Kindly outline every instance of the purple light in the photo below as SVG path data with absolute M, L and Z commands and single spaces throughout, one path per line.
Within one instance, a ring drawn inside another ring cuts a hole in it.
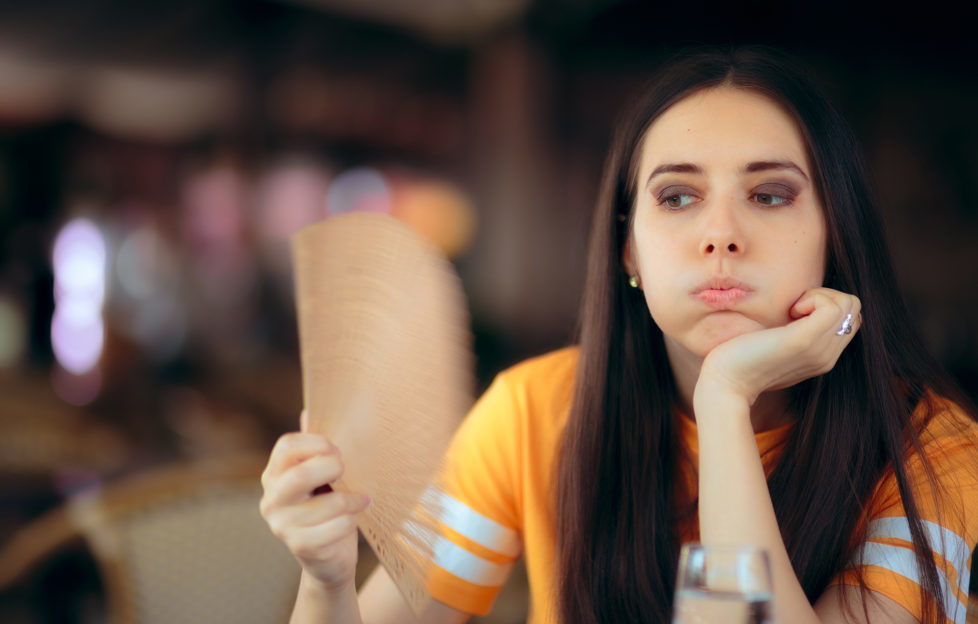
M 106 272 L 106 247 L 102 234 L 92 222 L 85 219 L 75 219 L 62 228 L 55 242 L 52 257 L 55 279 L 55 297 L 56 305 L 51 325 L 51 343 L 56 358 L 66 372 L 80 375 L 94 369 L 101 355 L 104 342 L 104 327 L 102 319 L 102 306 L 105 292 Z
M 99 305 L 104 294 L 106 249 L 102 235 L 94 224 L 84 219 L 77 219 L 70 222 L 61 230 L 54 245 L 53 258 L 56 286 L 56 293 L 61 296 L 69 292 L 71 297 L 84 296 L 99 300 Z
M 86 319 L 62 313 L 62 305 L 56 308 L 51 325 L 51 338 L 53 351 L 59 363 L 68 371 L 75 374 L 81 374 L 93 368 L 99 360 L 104 342 L 104 326 L 100 316 Z
M 389 186 L 383 175 L 375 169 L 364 167 L 347 170 L 336 177 L 330 186 L 327 195 L 327 207 L 329 215 L 336 215 L 354 211 L 375 212 L 389 213 L 391 205 L 391 194 Z
M 259 228 L 258 235 L 268 244 L 274 245 L 287 240 L 296 231 L 326 216 L 326 199 L 329 185 L 326 173 L 311 164 L 299 162 L 280 166 L 266 175 L 260 186 L 257 203 Z
M 248 204 L 249 190 L 244 176 L 234 168 L 223 166 L 217 166 L 197 174 L 187 185 L 185 189 L 186 221 L 187 233 L 193 244 L 204 247 L 215 246 L 235 248 L 239 246 L 244 227 L 243 220 L 243 212 Z

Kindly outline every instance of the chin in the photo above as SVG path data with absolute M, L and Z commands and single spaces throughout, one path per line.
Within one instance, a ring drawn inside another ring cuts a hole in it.
M 711 326 L 700 328 L 690 344 L 690 350 L 699 356 L 704 357 L 717 346 L 739 336 L 764 329 L 764 325 L 742 317 L 735 322 L 711 324 Z

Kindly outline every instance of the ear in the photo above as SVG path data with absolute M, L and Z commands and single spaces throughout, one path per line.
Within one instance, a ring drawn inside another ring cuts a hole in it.
M 628 276 L 637 275 L 637 264 L 634 260 L 632 252 L 631 237 L 627 236 L 624 243 L 622 255 L 622 262 Z

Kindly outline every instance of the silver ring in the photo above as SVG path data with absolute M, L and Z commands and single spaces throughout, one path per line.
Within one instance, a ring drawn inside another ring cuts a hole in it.
M 840 327 L 836 334 L 840 336 L 852 333 L 853 329 L 853 325 L 852 321 L 853 317 L 852 314 L 847 314 Z

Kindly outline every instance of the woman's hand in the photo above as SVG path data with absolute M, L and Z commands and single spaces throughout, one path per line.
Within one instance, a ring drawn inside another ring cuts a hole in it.
M 273 533 L 285 543 L 302 566 L 305 574 L 327 591 L 339 590 L 353 585 L 357 559 L 357 514 L 365 509 L 369 501 L 365 495 L 342 493 L 325 486 L 337 480 L 344 472 L 339 450 L 319 434 L 294 432 L 283 435 L 276 443 L 262 477 L 264 492 L 260 505 L 261 512 Z
M 832 369 L 845 347 L 850 343 L 861 323 L 860 302 L 857 297 L 827 288 L 817 288 L 805 292 L 791 307 L 789 314 L 793 320 L 786 325 L 741 335 L 717 346 L 705 357 L 695 390 L 728 391 L 746 400 L 751 406 L 762 392 L 790 387 L 802 381 L 825 373 Z M 839 334 L 845 319 L 851 314 L 851 332 Z

